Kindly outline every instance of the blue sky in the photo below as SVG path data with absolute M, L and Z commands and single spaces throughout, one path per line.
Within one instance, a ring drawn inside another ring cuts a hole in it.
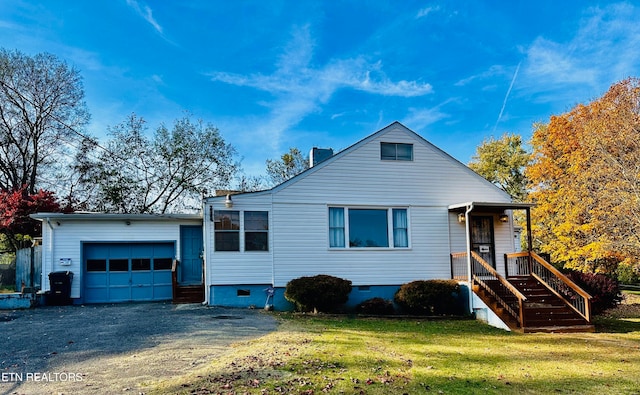
M 602 95 L 612 83 L 640 73 L 640 5 L 629 2 L 549 1 L 233 1 L 69 0 L 27 1 L 0 1 L 0 47 L 30 54 L 49 51 L 77 68 L 84 79 L 86 101 L 93 118 L 86 132 L 104 138 L 106 126 L 121 123 L 132 111 L 146 119 L 151 130 L 162 122 L 169 125 L 186 111 L 218 127 L 226 141 L 236 147 L 246 175 L 263 175 L 266 158 L 277 158 L 293 146 L 307 152 L 312 146 L 329 147 L 339 150 L 397 120 L 466 164 L 479 144 L 486 138 L 512 131 L 529 139 L 533 124 Z

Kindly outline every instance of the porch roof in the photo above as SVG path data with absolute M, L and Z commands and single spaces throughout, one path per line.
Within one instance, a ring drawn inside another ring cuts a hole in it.
M 519 210 L 528 209 L 536 205 L 532 203 L 497 202 L 476 202 L 472 201 L 468 202 L 453 204 L 448 206 L 449 211 L 454 212 L 465 212 L 469 207 L 473 207 L 472 211 L 495 212 L 501 212 L 505 210 Z

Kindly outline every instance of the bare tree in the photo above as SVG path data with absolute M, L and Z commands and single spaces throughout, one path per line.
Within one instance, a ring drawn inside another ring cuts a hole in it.
M 32 57 L 17 51 L 9 51 L 2 49 L 0 53 L 0 190 L 14 190 L 26 185 L 29 193 L 35 193 L 46 176 L 47 167 L 57 160 L 63 152 L 69 149 L 69 144 L 76 141 L 80 130 L 89 122 L 89 116 L 84 99 L 82 80 L 79 72 L 51 54 L 38 54 Z

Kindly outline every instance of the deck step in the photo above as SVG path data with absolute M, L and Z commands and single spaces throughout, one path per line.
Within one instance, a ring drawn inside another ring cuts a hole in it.
M 478 286 L 474 287 L 474 291 L 512 330 L 526 333 L 535 332 L 594 332 L 595 328 L 561 299 L 553 293 L 532 276 L 508 277 L 509 282 L 523 294 L 527 299 L 523 304 L 524 328 L 518 324 L 518 320 L 503 309 L 491 294 Z M 497 280 L 485 280 L 486 284 L 493 289 L 497 289 Z
M 204 285 L 195 285 L 181 286 L 179 285 L 174 288 L 173 303 L 176 304 L 199 303 L 204 302 Z

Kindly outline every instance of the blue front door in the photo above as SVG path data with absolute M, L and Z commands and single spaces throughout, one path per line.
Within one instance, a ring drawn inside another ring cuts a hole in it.
M 202 258 L 203 246 L 202 226 L 181 226 L 181 258 L 179 275 L 179 284 L 186 285 L 202 284 L 202 278 L 203 262 Z

